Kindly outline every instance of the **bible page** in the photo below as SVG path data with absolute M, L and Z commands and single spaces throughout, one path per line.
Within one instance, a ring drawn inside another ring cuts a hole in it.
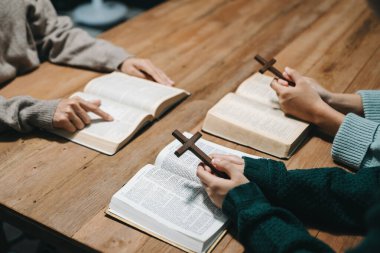
M 108 99 L 114 101 L 147 111 L 148 112 L 153 115 L 156 109 L 165 101 L 184 92 L 184 90 L 173 87 L 166 86 L 147 80 L 131 76 L 119 72 L 115 72 L 94 79 L 87 84 L 85 88 L 85 92 L 97 95 Z
M 147 112 L 131 107 L 126 106 L 94 95 L 80 92 L 77 92 L 71 96 L 78 96 L 86 100 L 102 99 L 100 108 L 104 111 L 108 113 L 113 117 L 113 121 L 106 121 L 102 119 L 97 115 L 91 112 L 88 113 L 91 119 L 91 124 L 80 130 L 74 133 L 70 133 L 62 130 L 54 131 L 56 133 L 62 136 L 80 144 L 94 148 L 108 154 L 111 152 L 100 150 L 99 147 L 103 147 L 112 146 L 116 149 L 116 144 L 123 142 L 135 132 L 143 124 L 153 118 Z M 93 146 L 99 146 L 97 148 Z
M 200 183 L 188 180 L 170 172 L 152 165 L 146 165 L 121 189 L 115 194 L 116 198 L 129 205 L 129 207 L 124 207 L 125 213 L 115 212 L 119 216 L 127 218 L 144 227 L 163 236 L 174 237 L 181 237 L 181 233 L 197 240 L 204 242 L 223 228 L 227 220 L 222 211 L 213 205 Z M 143 218 L 135 213 L 143 213 L 152 219 Z M 157 222 L 171 229 L 169 231 L 165 231 Z M 181 232 L 177 235 L 173 234 L 169 235 L 171 230 Z M 113 211 L 120 208 L 112 206 L 112 200 L 110 207 Z M 133 206 L 133 211 L 130 210 Z
M 280 108 L 278 101 L 278 98 L 274 90 L 270 86 L 271 82 L 273 81 L 273 77 L 265 75 L 259 73 L 255 73 L 243 82 L 238 88 L 235 93 L 239 95 L 256 101 L 274 108 Z
M 181 147 L 182 145 L 178 140 L 174 140 L 161 151 L 157 157 L 155 164 L 156 166 L 166 170 L 183 178 L 185 178 L 194 182 L 200 183 L 199 179 L 196 175 L 196 170 L 201 160 L 192 153 L 190 151 L 186 151 L 183 155 L 178 158 L 174 153 L 177 149 Z M 224 154 L 236 155 L 241 157 L 245 156 L 253 158 L 258 158 L 258 157 L 236 150 L 228 148 L 206 140 L 201 138 L 195 143 L 202 151 L 208 155 L 213 153 Z M 189 133 L 183 133 L 187 138 L 191 138 L 192 135 Z
M 283 112 L 280 109 L 269 107 L 263 104 L 237 95 L 233 93 L 229 93 L 218 102 L 208 113 L 209 114 L 240 127 L 259 134 L 260 135 L 272 138 L 272 139 L 283 143 L 290 144 L 302 134 L 309 124 L 290 117 L 285 116 Z

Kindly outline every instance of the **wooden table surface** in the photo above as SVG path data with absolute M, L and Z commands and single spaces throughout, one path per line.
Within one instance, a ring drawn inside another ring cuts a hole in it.
M 178 86 L 191 92 L 191 96 L 163 118 L 150 127 L 113 156 L 107 156 L 48 133 L 36 132 L 25 134 L 11 132 L 0 134 L 0 203 L 13 210 L 93 248 L 105 252 L 180 252 L 180 250 L 126 225 L 106 217 L 104 212 L 113 194 L 119 189 L 145 164 L 152 163 L 160 150 L 173 139 L 171 133 L 173 129 L 193 132 L 199 130 L 207 111 L 228 92 L 235 90 L 240 83 L 259 68 L 253 57 L 258 53 L 267 58 L 275 57 L 278 61 L 277 67 L 292 66 L 301 72 L 318 80 L 327 88 L 337 92 L 354 92 L 360 89 L 380 89 L 380 22 L 362 0 L 327 0 L 319 1 L 289 0 L 267 1 L 239 0 L 178 0 L 167 2 L 105 33 L 101 37 L 125 48 L 139 57 L 149 58 L 171 76 Z M 0 95 L 7 97 L 19 95 L 29 95 L 44 99 L 60 98 L 82 89 L 87 82 L 100 73 L 43 63 L 36 71 L 18 78 L 1 89 Z M 331 141 L 316 134 L 286 163 L 289 169 L 328 166 L 334 166 L 330 153 Z M 361 238 L 351 236 L 335 235 L 311 229 L 310 233 L 340 252 L 357 244 Z M 228 234 L 219 244 L 214 252 L 243 252 L 243 247 Z M 269 157 L 262 153 L 204 134 L 205 138 L 223 145 L 256 155 Z

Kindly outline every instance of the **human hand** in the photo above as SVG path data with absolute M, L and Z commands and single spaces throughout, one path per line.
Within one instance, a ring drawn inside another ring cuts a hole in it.
M 320 90 L 323 94 L 323 89 L 318 90 L 321 86 L 311 78 L 306 78 L 296 71 L 290 68 L 286 68 L 286 78 L 289 78 L 296 82 L 296 87 L 292 87 L 284 80 L 272 81 L 271 86 L 278 95 L 281 108 L 285 113 L 314 124 L 320 127 L 326 133 L 334 135 L 337 131 L 345 116 L 331 107 L 324 101 L 319 93 Z
M 151 79 L 155 81 L 164 85 L 171 86 L 174 84 L 174 81 L 169 78 L 163 71 L 154 65 L 151 61 L 147 59 L 135 58 L 128 58 L 122 63 L 121 67 L 121 71 L 128 74 L 138 77 L 146 79 Z
M 101 101 L 99 100 L 90 101 L 86 101 L 79 97 L 76 96 L 68 99 L 62 99 L 59 103 L 53 117 L 53 128 L 63 129 L 70 132 L 74 132 L 77 130 L 82 129 L 87 125 L 91 123 L 91 120 L 87 112 L 92 112 L 96 114 L 106 121 L 111 121 L 113 120 L 112 116 L 100 109 Z
M 303 76 L 302 77 L 302 81 L 310 86 L 315 89 L 324 102 L 325 102 L 330 105 L 330 101 L 333 95 L 333 93 L 326 89 L 314 79 L 309 77 Z M 299 74 L 298 72 L 288 67 L 286 67 L 284 73 L 283 71 L 283 75 L 286 79 L 290 80 L 295 81 L 292 76 L 295 75 L 292 73 L 296 72 Z M 285 86 L 288 86 L 288 82 L 285 80 L 279 80 L 279 83 Z
M 213 165 L 219 170 L 226 173 L 230 179 L 226 179 L 222 178 L 216 176 L 211 173 L 211 169 L 207 166 L 200 164 L 197 169 L 197 175 L 201 181 L 208 195 L 213 203 L 219 208 L 221 208 L 226 195 L 232 189 L 238 186 L 250 182 L 243 174 L 244 164 L 243 160 L 240 161 L 235 158 L 236 157 L 219 155 L 214 157 L 212 161 Z

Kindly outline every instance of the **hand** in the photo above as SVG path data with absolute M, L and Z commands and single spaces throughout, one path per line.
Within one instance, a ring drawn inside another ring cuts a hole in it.
M 70 132 L 74 132 L 77 130 L 82 129 L 87 125 L 91 123 L 91 120 L 87 112 L 92 112 L 96 114 L 106 121 L 111 121 L 113 120 L 112 116 L 100 109 L 101 101 L 99 100 L 90 101 L 86 101 L 78 97 L 75 97 L 67 99 L 62 99 L 59 103 L 53 117 L 53 128 L 63 129 Z
M 137 58 L 128 58 L 122 63 L 121 67 L 121 71 L 128 74 L 138 77 L 146 79 L 151 79 L 155 81 L 164 85 L 171 86 L 174 84 L 174 81 L 169 78 L 164 72 L 153 64 L 150 60 Z
M 333 135 L 338 131 L 339 127 L 343 121 L 344 115 L 335 110 L 323 101 L 318 91 L 310 80 L 313 80 L 300 75 L 297 71 L 286 67 L 287 78 L 291 79 L 297 83 L 295 87 L 288 86 L 288 83 L 284 80 L 272 81 L 271 86 L 278 95 L 281 108 L 285 113 L 314 124 L 321 128 L 326 133 Z
M 361 96 L 357 94 L 353 94 L 335 93 L 329 91 L 323 87 L 315 80 L 311 78 L 303 76 L 303 81 L 316 90 L 319 95 L 323 101 L 336 110 L 344 114 L 350 113 L 351 112 L 355 113 L 359 115 L 364 115 L 363 107 L 361 99 Z M 285 72 L 283 73 L 284 77 L 288 79 L 293 80 L 292 73 L 297 71 L 290 68 L 285 68 Z M 289 86 L 288 85 L 287 81 L 283 80 L 279 80 L 279 83 L 285 86 Z
M 330 101 L 333 95 L 333 93 L 329 91 L 319 84 L 315 79 L 308 77 L 302 76 L 304 82 L 310 86 L 318 93 L 322 100 L 328 104 L 330 104 Z M 283 72 L 284 77 L 290 80 L 294 81 L 292 77 L 292 74 L 297 71 L 287 67 L 285 68 L 285 72 Z M 280 83 L 285 86 L 288 86 L 288 82 L 284 80 L 279 80 Z
M 213 203 L 219 208 L 221 208 L 226 195 L 232 189 L 238 186 L 249 182 L 249 180 L 245 177 L 243 173 L 244 165 L 244 161 L 238 161 L 233 157 L 219 156 L 211 161 L 215 167 L 221 171 L 225 172 L 231 179 L 224 179 L 216 176 L 212 174 L 210 168 L 202 164 L 199 165 L 197 169 L 197 175 L 201 181 L 208 195 Z

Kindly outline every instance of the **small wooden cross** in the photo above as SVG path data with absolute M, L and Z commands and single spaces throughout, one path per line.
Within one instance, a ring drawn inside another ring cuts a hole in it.
M 180 131 L 176 130 L 172 133 L 173 136 L 183 144 L 183 146 L 178 149 L 175 153 L 176 156 L 179 157 L 185 153 L 188 149 L 190 151 L 196 156 L 206 165 L 211 169 L 214 174 L 220 177 L 225 178 L 229 178 L 227 174 L 216 169 L 212 162 L 211 158 L 206 154 L 198 147 L 194 143 L 201 138 L 202 134 L 198 132 L 193 135 L 190 139 L 186 138 Z
M 276 62 L 276 61 L 274 58 L 269 61 L 267 61 L 262 57 L 260 55 L 256 55 L 255 57 L 255 61 L 256 60 L 264 66 L 258 71 L 262 74 L 266 72 L 268 70 L 278 77 L 279 78 L 284 80 L 288 82 L 289 85 L 294 87 L 295 85 L 296 84 L 292 81 L 285 78 L 280 71 L 273 66 Z

